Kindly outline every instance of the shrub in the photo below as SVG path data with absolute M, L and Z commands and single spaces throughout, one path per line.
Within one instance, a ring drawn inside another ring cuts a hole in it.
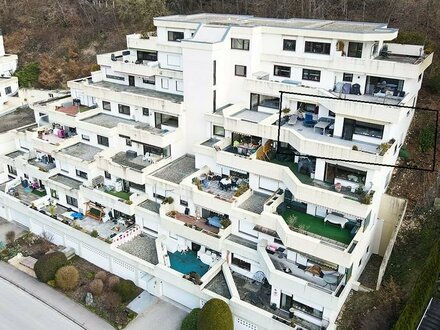
M 90 236 L 94 237 L 94 238 L 98 237 L 98 233 L 97 230 L 94 229 L 90 234 Z
M 434 145 L 435 139 L 435 129 L 434 125 L 428 125 L 424 127 L 423 127 L 420 133 L 419 139 L 420 149 L 423 153 L 425 153 L 432 149 Z
M 201 309 L 199 308 L 194 308 L 183 320 L 181 326 L 181 330 L 197 330 L 197 325 L 198 319 Z
M 225 229 L 231 225 L 231 220 L 228 218 L 223 218 L 221 221 L 221 225 L 223 229 Z
M 103 281 L 99 279 L 93 279 L 89 284 L 89 289 L 93 296 L 100 296 L 102 293 L 104 286 Z
M 127 280 L 123 279 L 124 280 L 120 280 L 120 282 L 113 287 L 113 290 L 117 293 L 118 293 L 123 303 L 129 302 L 129 301 L 133 300 L 136 296 L 138 291 L 136 286 L 131 280 Z
M 94 279 L 94 273 L 92 272 L 87 272 L 86 274 L 86 278 L 90 280 Z
M 411 156 L 410 152 L 407 150 L 405 146 L 402 146 L 399 152 L 399 157 L 404 160 L 406 161 L 410 160 Z
M 113 289 L 120 281 L 119 277 L 118 277 L 114 275 L 113 275 L 109 277 L 108 276 L 107 282 L 107 286 L 111 289 Z
M 37 62 L 33 62 L 24 66 L 15 72 L 15 76 L 18 77 L 20 87 L 26 87 L 24 88 L 34 87 L 38 84 L 38 80 L 40 72 L 39 64 Z
M 6 242 L 7 244 L 11 244 L 14 243 L 16 235 L 15 231 L 11 230 L 12 231 L 8 231 L 5 236 L 6 236 Z
M 205 304 L 201 310 L 198 319 L 197 328 L 205 330 L 233 330 L 233 319 L 232 314 L 229 307 L 227 303 L 222 300 L 214 298 L 205 303 Z
M 48 285 L 54 288 L 56 287 L 56 283 L 55 280 L 49 280 L 47 283 Z
M 104 284 L 107 278 L 107 273 L 104 271 L 100 271 L 95 274 L 94 279 L 98 279 L 102 280 L 102 281 Z
M 35 263 L 34 270 L 38 280 L 42 282 L 46 283 L 50 280 L 55 279 L 55 275 L 58 269 L 66 265 L 68 261 L 65 255 L 61 252 L 54 252 L 52 253 L 46 254 L 39 258 L 37 262 Z
M 73 290 L 78 286 L 79 280 L 79 273 L 75 266 L 69 265 L 70 266 L 66 266 L 59 268 L 55 275 L 55 279 L 56 285 L 60 288 L 65 291 L 69 291 Z
M 110 292 L 106 295 L 106 300 L 105 298 L 104 303 L 105 307 L 112 310 L 112 309 L 116 309 L 120 304 L 121 303 L 121 299 L 119 295 L 115 292 Z

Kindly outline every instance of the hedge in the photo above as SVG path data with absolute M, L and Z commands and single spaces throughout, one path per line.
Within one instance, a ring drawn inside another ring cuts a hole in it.
M 423 315 L 427 305 L 434 291 L 440 271 L 440 239 L 438 239 L 433 246 L 425 264 L 405 305 L 394 327 L 394 330 L 409 330 L 416 329 Z
M 199 308 L 195 308 L 186 316 L 182 322 L 181 326 L 181 330 L 197 330 L 197 327 L 198 319 L 201 309 Z
M 229 307 L 227 303 L 222 300 L 214 298 L 205 303 L 203 307 L 200 312 L 197 325 L 197 330 L 233 330 L 233 317 Z
M 46 254 L 39 258 L 34 266 L 34 270 L 38 280 L 42 282 L 46 283 L 51 280 L 54 280 L 57 270 L 64 266 L 68 263 L 66 256 L 61 252 L 54 252 L 52 253 Z
M 126 303 L 134 299 L 137 295 L 138 291 L 136 286 L 133 281 L 123 279 L 117 284 L 113 287 L 113 291 L 114 291 L 120 295 L 122 302 Z

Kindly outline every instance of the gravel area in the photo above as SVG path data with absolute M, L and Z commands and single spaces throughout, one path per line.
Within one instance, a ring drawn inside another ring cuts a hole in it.
M 151 236 L 144 233 L 130 241 L 118 247 L 120 249 L 141 259 L 153 264 L 154 265 L 158 265 L 158 259 L 156 247 L 155 242 L 155 237 Z
M 254 192 L 253 195 L 252 195 L 239 206 L 241 208 L 254 213 L 261 214 L 263 211 L 264 205 L 265 203 L 269 198 L 271 196 L 260 193 Z
M 231 299 L 231 296 L 226 280 L 222 271 L 221 271 L 207 284 L 206 288 L 211 291 L 220 295 L 228 299 Z
M 185 178 L 198 170 L 195 167 L 195 156 L 186 155 L 174 161 L 162 169 L 153 174 L 153 176 L 158 178 L 178 184 Z
M 73 145 L 69 147 L 65 148 L 59 151 L 70 156 L 81 159 L 85 161 L 92 161 L 97 153 L 101 152 L 103 150 L 100 148 L 96 147 L 80 142 L 78 143 Z
M 35 123 L 35 119 L 34 115 L 33 110 L 28 107 L 23 107 L 17 109 L 14 111 L 5 115 L 0 116 L 0 133 L 3 133 L 13 129 L 16 129 L 30 124 Z

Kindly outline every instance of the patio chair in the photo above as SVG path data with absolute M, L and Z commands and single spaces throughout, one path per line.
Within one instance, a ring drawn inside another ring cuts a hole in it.
M 292 126 L 296 125 L 298 119 L 298 115 L 294 114 L 295 115 L 290 116 L 289 120 L 287 124 L 290 126 Z
M 310 113 L 306 113 L 305 116 L 305 118 L 303 122 L 303 126 L 308 127 L 315 127 L 313 126 L 317 123 L 314 119 L 313 121 L 313 115 Z

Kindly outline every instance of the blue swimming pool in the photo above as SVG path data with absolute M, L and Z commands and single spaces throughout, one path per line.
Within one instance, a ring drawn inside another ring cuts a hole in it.
M 200 261 L 197 257 L 196 252 L 192 251 L 188 251 L 185 253 L 178 252 L 172 253 L 168 253 L 170 260 L 171 268 L 183 274 L 187 274 L 191 272 L 197 272 L 201 277 L 209 270 L 209 266 Z

